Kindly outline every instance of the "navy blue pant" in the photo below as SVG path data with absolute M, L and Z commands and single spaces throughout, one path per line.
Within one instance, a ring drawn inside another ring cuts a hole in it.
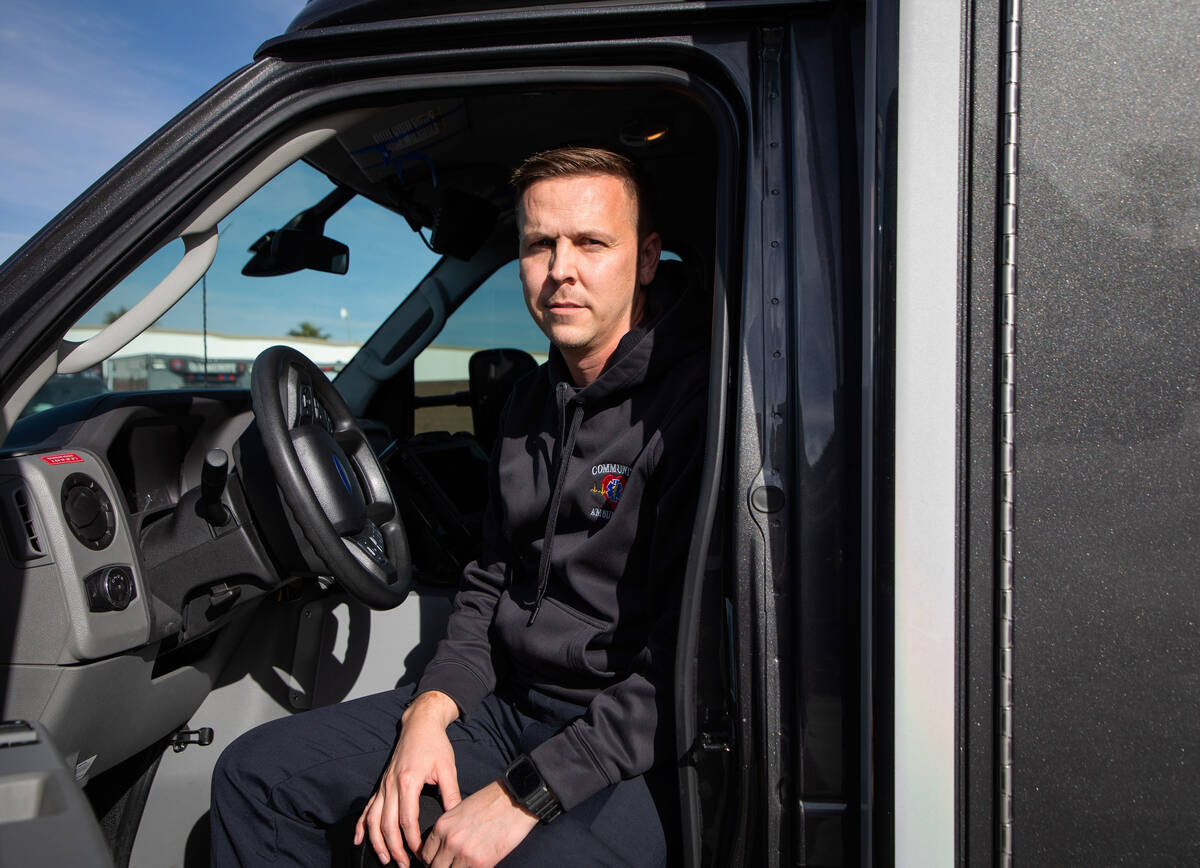
M 398 735 L 400 716 L 413 695 L 407 687 L 269 722 L 241 736 L 224 751 L 215 768 L 212 785 L 212 862 L 214 866 L 291 865 L 305 866 L 350 864 L 354 825 L 387 764 Z M 662 866 L 667 863 L 666 828 L 673 808 L 670 787 L 651 786 L 643 776 L 607 788 L 549 824 L 539 824 L 501 864 L 507 868 L 522 866 Z M 500 778 L 510 761 L 553 735 L 564 721 L 537 719 L 493 694 L 469 720 L 453 722 L 447 732 L 454 749 L 460 789 L 463 797 Z M 422 824 L 427 824 L 430 799 L 423 799 Z

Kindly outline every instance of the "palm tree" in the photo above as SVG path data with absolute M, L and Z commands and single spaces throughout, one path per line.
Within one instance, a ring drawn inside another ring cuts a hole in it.
M 288 331 L 288 336 L 322 340 L 328 340 L 329 334 L 321 331 L 318 327 L 308 321 L 302 321 L 298 326 Z

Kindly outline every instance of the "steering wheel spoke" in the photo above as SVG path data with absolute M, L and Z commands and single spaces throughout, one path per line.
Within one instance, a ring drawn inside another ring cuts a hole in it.
M 397 514 L 397 510 L 395 504 L 391 502 L 375 501 L 371 501 L 366 504 L 366 516 L 368 521 L 380 525 L 384 525 L 393 519 Z
M 388 557 L 385 538 L 377 525 L 372 521 L 368 520 L 362 530 L 356 533 L 345 535 L 343 539 L 348 547 L 355 556 L 369 564 L 369 568 L 373 570 L 378 569 L 389 575 L 394 572 L 394 567 Z

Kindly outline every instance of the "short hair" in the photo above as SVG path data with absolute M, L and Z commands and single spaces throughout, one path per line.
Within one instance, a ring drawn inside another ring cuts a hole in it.
M 541 151 L 526 158 L 511 175 L 510 182 L 516 191 L 518 202 L 527 188 L 537 181 L 550 179 L 600 175 L 614 177 L 622 181 L 637 207 L 637 231 L 640 239 L 653 232 L 654 224 L 648 184 L 633 160 L 621 154 L 601 148 L 574 146 L 565 146 Z

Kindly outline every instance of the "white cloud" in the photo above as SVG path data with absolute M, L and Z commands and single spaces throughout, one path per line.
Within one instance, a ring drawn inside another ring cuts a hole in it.
M 0 203 L 0 234 L 30 234 L 207 87 L 195 81 L 196 73 L 152 37 L 140 19 L 124 18 L 112 7 L 62 9 L 63 4 L 9 0 L 0 37 Z

